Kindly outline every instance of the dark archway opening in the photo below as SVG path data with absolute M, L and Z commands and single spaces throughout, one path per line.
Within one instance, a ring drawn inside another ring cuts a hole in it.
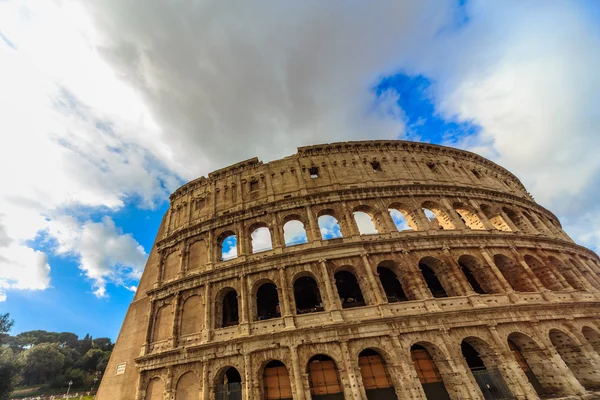
M 216 400 L 242 400 L 242 380 L 240 375 L 236 368 L 230 367 L 225 371 L 223 372 L 215 388 L 215 395 Z
M 324 311 L 321 296 L 317 282 L 313 278 L 306 276 L 297 279 L 294 283 L 294 297 L 296 305 L 296 314 L 302 314 L 314 312 Z
M 421 263 L 420 262 L 419 267 L 423 277 L 431 293 L 434 298 L 442 298 L 449 297 L 443 286 L 436 275 L 430 267 L 425 264 Z
M 350 308 L 362 306 L 366 304 L 364 300 L 362 292 L 355 275 L 347 271 L 340 271 L 334 274 L 337 289 L 343 308 Z
M 408 301 L 408 298 L 405 293 L 400 282 L 394 272 L 388 268 L 384 267 L 378 267 L 377 272 L 379 276 L 380 281 L 384 289 L 387 299 L 389 303 L 397 302 Z
M 273 283 L 265 283 L 257 290 L 257 320 L 264 320 L 281 317 L 277 288 Z
M 238 303 L 237 294 L 235 290 L 231 290 L 225 295 L 223 299 L 222 322 L 222 327 L 226 327 L 236 325 L 239 323 L 238 310 Z
M 371 349 L 364 349 L 359 355 L 359 366 L 366 395 L 368 400 L 398 400 L 394 386 L 383 359 L 379 353 Z
M 463 264 L 459 261 L 459 264 L 463 273 L 471 287 L 472 287 L 473 291 L 479 294 L 487 294 L 487 293 L 481 286 L 471 271 L 467 266 Z
M 541 396 L 549 394 L 544 388 L 533 371 L 531 367 L 523 353 L 521 349 L 514 341 L 509 338 L 507 343 L 520 367 L 537 394 Z
M 461 342 L 461 348 L 462 354 L 465 359 L 468 366 L 483 395 L 486 400 L 507 400 L 513 398 L 512 394 L 506 385 L 502 376 L 497 368 L 489 369 L 487 368 L 478 351 L 470 344 L 466 341 Z

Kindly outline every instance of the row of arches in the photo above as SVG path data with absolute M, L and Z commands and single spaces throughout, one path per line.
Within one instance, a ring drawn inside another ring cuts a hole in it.
M 346 217 L 342 211 L 335 208 L 320 210 L 317 215 L 318 234 L 307 227 L 311 219 L 299 214 L 289 214 L 283 220 L 283 246 L 289 247 L 310 242 L 319 236 L 323 240 L 336 239 L 357 234 L 364 235 L 399 231 L 437 229 L 449 230 L 460 229 L 487 230 L 494 229 L 507 232 L 514 232 L 518 231 L 531 234 L 564 235 L 559 225 L 542 214 L 529 210 L 517 210 L 508 206 L 481 204 L 478 209 L 462 202 L 455 202 L 448 208 L 435 201 L 428 200 L 415 207 L 411 207 L 404 203 L 391 202 L 386 213 L 371 205 L 362 205 L 352 208 L 352 218 Z M 249 252 L 256 253 L 273 249 L 274 226 L 265 222 L 254 222 L 249 229 L 250 243 Z M 218 255 L 223 261 L 235 258 L 241 250 L 237 240 L 237 234 L 229 229 L 218 236 Z
M 386 259 L 377 263 L 372 286 L 368 278 L 370 266 L 362 268 L 351 265 L 343 265 L 335 268 L 329 281 L 329 271 L 307 268 L 292 276 L 289 287 L 282 270 L 279 281 L 264 277 L 251 284 L 246 298 L 239 298 L 238 287 L 225 286 L 217 290 L 213 302 L 214 312 L 206 313 L 202 311 L 208 302 L 199 295 L 192 295 L 182 300 L 179 335 L 183 336 L 197 333 L 208 328 L 215 329 L 230 327 L 245 322 L 269 320 L 287 315 L 296 315 L 390 303 L 461 296 L 472 294 L 487 295 L 512 292 L 569 291 L 600 291 L 600 283 L 587 271 L 573 259 L 564 261 L 552 256 L 546 256 L 544 262 L 530 254 L 526 254 L 519 260 L 502 253 L 489 254 L 487 261 L 472 254 L 463 254 L 456 258 L 428 256 L 422 257 L 415 263 L 402 264 L 402 259 Z M 172 336 L 173 319 L 171 306 L 165 303 L 156 313 L 152 342 L 162 341 Z M 290 288 L 288 305 L 283 297 L 289 295 L 283 288 Z M 213 321 L 205 322 L 204 315 L 212 316 Z M 250 305 L 245 312 L 240 300 Z
M 442 345 L 439 341 L 415 340 L 409 345 L 406 361 L 413 365 L 402 369 L 402 349 L 393 350 L 390 346 L 361 348 L 356 360 L 344 361 L 339 359 L 339 353 L 316 353 L 309 357 L 302 371 L 289 370 L 283 359 L 271 358 L 264 362 L 256 377 L 261 400 L 288 400 L 308 397 L 312 400 L 340 400 L 358 398 L 370 400 L 396 400 L 411 396 L 402 391 L 413 390 L 421 398 L 432 400 L 456 400 L 464 398 L 483 398 L 491 400 L 579 395 L 600 389 L 600 377 L 596 372 L 600 365 L 600 334 L 596 329 L 586 325 L 579 331 L 583 344 L 569 332 L 558 328 L 551 328 L 543 342 L 519 330 L 509 333 L 504 340 L 498 336 L 496 343 L 482 336 L 468 334 L 455 345 L 449 342 Z M 244 389 L 255 385 L 245 386 L 244 375 L 233 365 L 226 365 L 217 371 L 213 384 L 208 387 L 214 397 L 202 397 L 218 400 L 242 400 Z M 195 373 L 188 372 L 179 377 L 175 386 L 175 400 L 198 400 L 203 386 Z M 145 391 L 145 400 L 158 400 L 164 391 L 162 379 L 154 378 L 149 381 Z M 344 371 L 340 364 L 349 365 L 349 370 Z M 297 372 L 302 373 L 302 378 L 293 376 Z M 357 379 L 357 385 L 352 384 L 352 379 Z

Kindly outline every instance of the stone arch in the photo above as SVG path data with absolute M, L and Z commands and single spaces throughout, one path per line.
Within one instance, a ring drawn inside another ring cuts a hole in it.
M 544 226 L 540 225 L 537 220 L 533 218 L 531 214 L 527 211 L 526 210 L 522 210 L 522 214 L 523 216 L 529 223 L 533 229 L 540 233 L 542 233 L 546 231 L 546 229 L 544 229 Z
M 435 202 L 431 201 L 424 201 L 422 205 L 423 210 L 433 226 L 440 229 L 449 230 L 456 229 L 455 225 L 444 207 Z M 426 212 L 426 210 L 430 211 L 433 215 L 433 217 Z
M 556 372 L 547 362 L 549 356 L 540 345 L 529 336 L 521 332 L 512 332 L 507 337 L 507 343 L 516 360 L 527 379 L 538 395 L 543 396 L 554 394 L 566 394 L 560 382 L 557 382 L 554 376 Z
M 392 261 L 386 260 L 379 263 L 377 267 L 377 272 L 382 287 L 389 303 L 407 301 L 409 300 L 408 294 L 404 291 L 402 283 L 394 271 L 397 270 L 397 265 Z
M 216 294 L 215 309 L 215 323 L 216 328 L 222 328 L 237 325 L 239 324 L 239 305 L 237 293 L 235 289 L 231 287 L 224 287 Z
M 172 336 L 173 328 L 172 329 L 173 323 L 172 308 L 171 304 L 164 304 L 156 311 L 154 323 L 153 336 L 153 342 L 157 342 L 165 340 Z
M 176 278 L 179 272 L 180 268 L 180 256 L 181 252 L 178 248 L 174 249 L 165 255 L 163 262 L 162 275 L 162 281 L 167 282 L 172 280 Z
M 540 260 L 533 256 L 528 254 L 524 256 L 524 260 L 528 265 L 532 271 L 544 286 L 545 287 L 550 290 L 558 291 L 564 289 L 560 283 L 549 267 L 543 264 Z
M 430 342 L 419 341 L 413 344 L 410 348 L 411 359 L 424 393 L 427 400 L 449 400 L 460 397 L 455 394 L 452 385 L 446 386 L 446 380 L 452 376 L 452 370 L 447 362 L 448 358 L 437 346 Z M 449 395 L 452 392 L 454 396 Z
M 295 214 L 290 214 L 285 216 L 282 221 L 283 225 L 284 241 L 285 246 L 290 246 L 307 243 L 308 239 L 307 232 L 305 228 L 306 225 L 303 218 L 299 215 Z
M 497 354 L 486 341 L 478 337 L 472 336 L 468 336 L 461 341 L 461 352 L 466 364 L 485 399 L 510 399 L 514 398 L 499 368 L 501 361 L 497 356 Z
M 335 211 L 331 209 L 322 209 L 317 215 L 317 220 L 321 236 L 323 240 L 328 240 L 333 239 L 340 238 L 345 236 L 346 230 L 342 228 L 342 226 L 339 221 L 340 221 Z
M 411 208 L 406 205 L 402 203 L 396 202 L 392 202 L 388 207 L 388 211 L 394 222 L 398 231 L 409 230 L 421 230 L 423 229 L 419 221 L 414 212 Z
M 600 334 L 597 330 L 593 328 L 588 326 L 584 326 L 582 329 L 582 333 L 585 338 L 596 352 L 600 355 Z
M 181 315 L 181 325 L 180 334 L 181 336 L 198 333 L 202 330 L 204 323 L 204 317 L 202 301 L 200 295 L 192 295 L 186 299 L 183 305 Z
M 485 216 L 490 222 L 495 229 L 502 231 L 510 232 L 512 230 L 499 211 L 486 204 L 483 204 L 479 207 Z
M 555 328 L 550 330 L 548 336 L 554 347 L 563 360 L 583 387 L 589 390 L 595 390 L 600 389 L 600 377 L 596 368 L 592 360 L 582 350 L 581 346 L 575 338 L 561 330 Z
M 474 230 L 485 230 L 485 227 L 478 214 L 473 208 L 462 203 L 454 203 L 453 207 L 461 219 L 468 228 Z
M 262 222 L 256 222 L 251 225 L 248 230 L 249 235 L 250 239 L 250 248 L 252 253 L 258 253 L 264 251 L 272 250 L 273 247 L 271 231 L 268 224 Z
M 334 278 L 337 291 L 339 297 L 343 308 L 350 308 L 364 306 L 367 304 L 366 300 L 364 296 L 364 292 L 354 272 L 354 268 L 345 267 L 337 270 L 334 274 Z
M 200 398 L 201 384 L 199 379 L 194 372 L 189 371 L 183 374 L 177 381 L 176 389 L 175 394 L 175 400 L 199 400 Z
M 358 356 L 358 361 L 360 373 L 367 400 L 398 400 L 396 390 L 394 384 L 390 375 L 384 358 L 378 350 L 368 348 L 361 351 Z
M 243 381 L 242 376 L 239 372 L 238 369 L 232 366 L 222 367 L 216 376 L 215 385 L 215 396 L 217 400 L 237 400 L 242 398 L 243 390 Z
M 457 260 L 462 272 L 474 291 L 479 294 L 483 294 L 502 293 L 502 287 L 498 280 L 491 270 L 490 267 L 481 262 L 481 260 L 474 256 L 467 254 L 463 254 Z
M 272 359 L 267 362 L 263 363 L 259 371 L 262 378 L 261 398 L 265 400 L 292 400 L 292 389 L 289 371 L 284 363 L 277 359 Z
M 307 271 L 303 271 L 296 275 L 293 281 L 294 302 L 295 304 L 296 314 L 302 314 L 314 312 L 324 311 L 324 307 L 318 281 L 314 275 Z
M 530 233 L 530 229 L 526 223 L 523 219 L 524 217 L 519 213 L 508 207 L 502 207 L 502 210 L 504 213 L 518 230 L 525 233 Z
M 201 269 L 208 263 L 208 259 L 209 249 L 208 242 L 204 239 L 199 239 L 190 244 L 189 249 L 187 266 L 187 270 L 191 272 Z
M 522 265 L 507 256 L 503 254 L 494 254 L 494 262 L 504 277 L 513 289 L 518 292 L 535 292 L 536 288 L 531 281 Z
M 431 256 L 427 256 L 420 259 L 418 266 L 428 289 L 434 298 L 440 298 L 461 295 L 454 287 L 454 283 L 450 274 L 448 266 L 441 261 Z
M 164 400 L 165 387 L 164 382 L 158 377 L 154 377 L 149 380 L 145 390 L 145 395 L 144 400 Z
M 581 281 L 573 271 L 573 268 L 568 266 L 557 258 L 553 256 L 549 256 L 547 259 L 550 264 L 554 267 L 555 271 L 562 274 L 562 275 L 570 286 L 576 290 L 585 291 L 586 289 Z
M 386 228 L 384 223 L 382 217 L 381 213 L 376 209 L 370 206 L 366 205 L 360 205 L 353 208 L 353 216 L 359 230 L 360 234 L 373 234 L 386 232 Z
M 344 400 L 344 391 L 338 367 L 334 359 L 324 354 L 318 354 L 311 357 L 307 364 L 307 370 L 310 392 L 312 400 Z
M 232 259 L 238 257 L 238 241 L 236 233 L 230 230 L 228 230 L 221 233 L 217 238 L 217 250 L 218 260 L 224 261 Z
M 255 302 L 255 316 L 257 321 L 281 317 L 281 311 L 279 295 L 277 285 L 271 279 L 262 279 L 254 284 L 255 290 L 253 290 Z
M 591 272 L 584 267 L 582 265 L 579 261 L 577 261 L 573 258 L 569 258 L 569 262 L 576 268 L 581 272 L 584 277 L 595 289 L 600 290 L 600 283 L 592 276 Z

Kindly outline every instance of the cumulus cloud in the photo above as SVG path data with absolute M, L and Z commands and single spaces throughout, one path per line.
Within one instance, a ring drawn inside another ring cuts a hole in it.
M 48 263 L 47 256 L 43 253 L 24 246 L 13 243 L 7 246 L 0 246 L 0 302 L 6 300 L 6 291 L 10 289 L 29 290 L 41 290 L 49 287 L 50 281 L 50 267 Z
M 71 216 L 60 216 L 49 222 L 48 233 L 56 240 L 57 244 L 56 250 L 58 254 L 73 255 L 77 258 L 80 270 L 93 282 L 94 292 L 98 297 L 105 297 L 107 281 L 123 286 L 129 290 L 136 291 L 136 287 L 126 283 L 139 280 L 147 257 L 146 252 L 130 234 L 123 234 L 116 226 L 113 220 L 106 216 L 99 222 L 88 221 L 82 224 Z

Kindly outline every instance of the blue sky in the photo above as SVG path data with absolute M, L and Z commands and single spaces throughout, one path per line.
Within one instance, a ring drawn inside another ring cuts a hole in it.
M 294 153 L 297 146 L 326 142 L 368 139 L 408 139 L 460 147 L 488 157 L 517 174 L 539 202 L 557 214 L 575 241 L 596 250 L 600 247 L 600 159 L 599 110 L 600 102 L 600 5 L 594 1 L 548 2 L 541 0 L 499 2 L 439 0 L 377 4 L 337 2 L 310 2 L 270 5 L 268 9 L 243 2 L 232 7 L 220 2 L 196 4 L 149 1 L 141 14 L 133 3 L 113 0 L 102 2 L 22 2 L 11 0 L 0 2 L 0 129 L 4 140 L 0 152 L 0 243 L 0 312 L 10 312 L 16 323 L 13 333 L 37 329 L 116 337 L 172 191 L 185 182 L 235 162 L 256 156 L 267 162 Z M 339 230 L 330 221 L 326 237 L 338 236 Z

